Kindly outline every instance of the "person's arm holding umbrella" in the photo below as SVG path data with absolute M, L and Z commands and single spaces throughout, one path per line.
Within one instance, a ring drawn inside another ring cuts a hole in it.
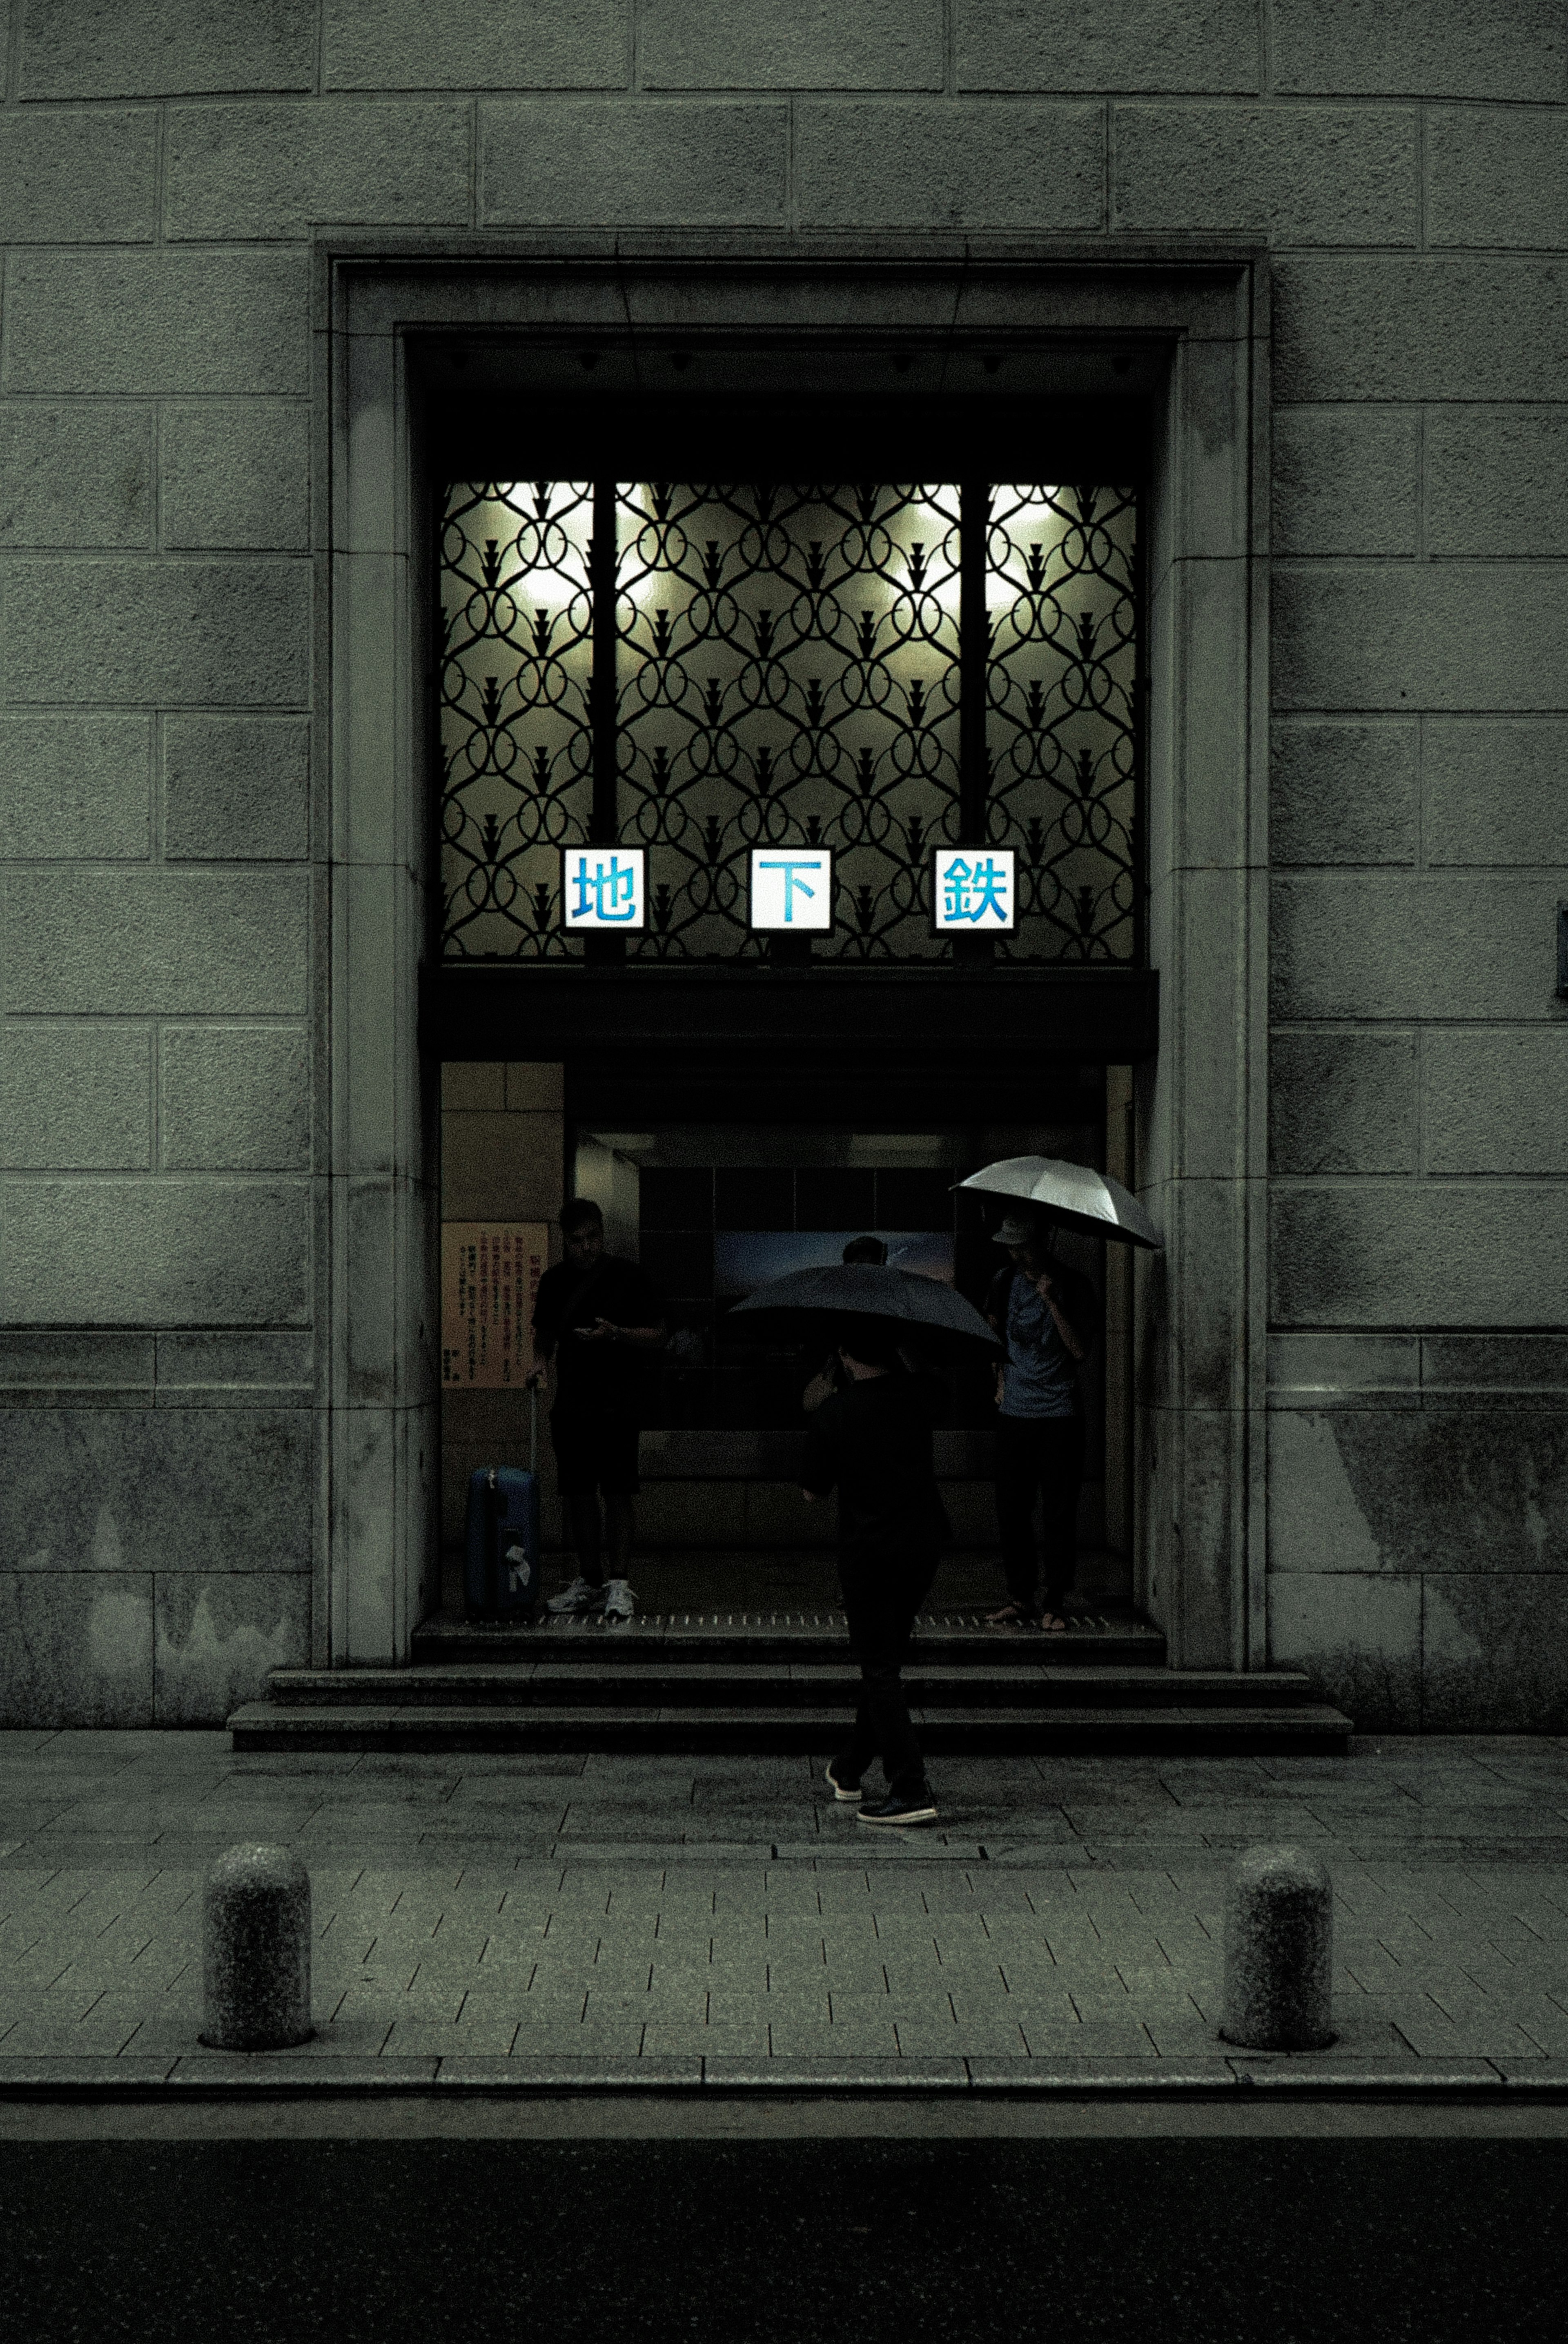
M 802 1408 L 806 1414 L 814 1415 L 841 1387 L 845 1371 L 838 1350 L 830 1352 L 802 1394 Z M 869 1234 L 851 1238 L 843 1248 L 842 1264 L 883 1267 L 886 1265 L 887 1247 L 884 1241 Z
M 1057 1266 L 1048 1255 L 1044 1267 L 1033 1276 L 1026 1267 L 1025 1275 L 1029 1276 L 1037 1292 L 1048 1309 L 1063 1342 L 1074 1361 L 1080 1364 L 1087 1355 L 1090 1344 L 1066 1314 L 1055 1273 Z

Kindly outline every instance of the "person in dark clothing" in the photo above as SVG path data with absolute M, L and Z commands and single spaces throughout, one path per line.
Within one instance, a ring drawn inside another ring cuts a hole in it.
M 808 1414 L 814 1413 L 835 1392 L 844 1389 L 848 1379 L 835 1352 L 830 1355 L 814 1374 L 802 1395 L 802 1406 Z M 841 1258 L 844 1264 L 863 1264 L 878 1267 L 886 1266 L 887 1248 L 884 1241 L 868 1234 L 850 1239 L 843 1248 Z
M 1010 1213 L 996 1236 L 1010 1261 L 993 1281 L 985 1312 L 1007 1351 L 1006 1364 L 997 1369 L 996 1490 L 999 1536 L 1008 1601 L 988 1619 L 1000 1626 L 1066 1632 L 1062 1605 L 1075 1576 L 1077 1512 L 1084 1463 L 1084 1426 L 1077 1369 L 1089 1349 L 1098 1322 L 1098 1300 L 1091 1281 L 1054 1257 L 1048 1218 Z M 1041 1551 L 1037 1556 L 1032 1518 L 1037 1496 L 1041 1510 Z
M 665 1338 L 663 1306 L 655 1287 L 637 1265 L 605 1253 L 601 1208 L 590 1200 L 573 1199 L 561 1214 L 564 1259 L 541 1278 L 533 1318 L 536 1355 L 555 1366 L 557 1394 L 550 1415 L 552 1442 L 579 1565 L 578 1577 L 548 1604 L 552 1612 L 602 1612 L 610 1620 L 632 1617 L 635 1601 L 627 1581 L 638 1480 L 638 1443 L 651 1357 Z M 607 1579 L 602 1555 L 608 1543 L 611 1569 Z M 541 1384 L 545 1371 L 536 1367 L 529 1380 Z
M 843 1322 L 836 1350 L 847 1384 L 817 1408 L 809 1430 L 802 1492 L 810 1500 L 838 1491 L 840 1571 L 851 1649 L 861 1672 L 861 1697 L 850 1741 L 825 1770 L 836 1801 L 859 1803 L 859 1820 L 871 1824 L 907 1825 L 933 1824 L 937 1813 L 900 1680 L 916 1619 L 934 1581 L 947 1528 L 935 1476 L 932 1433 L 945 1395 L 936 1378 L 902 1370 L 888 1322 L 866 1319 Z M 886 1778 L 886 1796 L 875 1803 L 864 1799 L 861 1777 L 878 1754 Z

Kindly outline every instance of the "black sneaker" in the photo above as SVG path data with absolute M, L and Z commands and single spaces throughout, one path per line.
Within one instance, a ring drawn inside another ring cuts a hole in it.
M 937 1810 L 929 1789 L 925 1787 L 916 1796 L 905 1799 L 890 1793 L 878 1802 L 860 1803 L 857 1819 L 867 1824 L 895 1826 L 910 1826 L 934 1824 L 937 1819 Z
M 841 1782 L 835 1770 L 834 1763 L 830 1761 L 824 1768 L 824 1778 L 832 1788 L 835 1803 L 859 1803 L 863 1798 L 863 1790 L 859 1783 L 847 1784 Z

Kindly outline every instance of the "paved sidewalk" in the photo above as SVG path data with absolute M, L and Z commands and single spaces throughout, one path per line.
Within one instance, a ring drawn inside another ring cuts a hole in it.
M 966 1760 L 936 1769 L 945 1824 L 935 1833 L 876 1835 L 827 1797 L 818 1760 L 581 1755 L 233 1756 L 222 1733 L 15 1732 L 0 1734 L 0 2090 L 611 2086 L 1233 2090 L 1249 2087 L 1568 2091 L 1568 1743 L 1517 1738 L 1360 1742 L 1349 1758 Z M 1228 2052 L 1219 2039 L 1222 1884 L 1229 1857 L 1257 1840 L 1301 1842 L 1320 1851 L 1336 1881 L 1336 2046 L 1290 2060 Z M 292 1844 L 313 1876 L 316 2040 L 298 2053 L 238 2060 L 198 2046 L 202 1869 L 228 1844 L 258 1838 Z

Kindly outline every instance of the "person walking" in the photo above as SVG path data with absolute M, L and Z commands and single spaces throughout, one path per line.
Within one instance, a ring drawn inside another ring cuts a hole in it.
M 902 1370 L 892 1323 L 870 1318 L 840 1321 L 836 1350 L 846 1385 L 816 1407 L 808 1432 L 802 1495 L 813 1502 L 838 1490 L 840 1574 L 852 1653 L 861 1672 L 861 1696 L 850 1739 L 824 1770 L 836 1802 L 857 1803 L 859 1821 L 871 1825 L 928 1825 L 938 1815 L 901 1682 L 916 1618 L 932 1586 L 947 1528 L 935 1477 L 932 1434 L 945 1395 L 936 1377 Z M 879 1801 L 865 1799 L 862 1779 L 875 1756 L 881 1757 L 887 1790 Z
M 663 1302 L 653 1283 L 636 1264 L 605 1253 L 602 1209 L 589 1198 L 568 1202 L 560 1217 L 564 1258 L 541 1277 L 533 1317 L 536 1357 L 555 1366 L 556 1392 L 550 1420 L 560 1484 L 578 1561 L 578 1575 L 547 1607 L 553 1612 L 631 1619 L 636 1606 L 627 1576 L 633 1537 L 641 1420 L 645 1409 L 650 1355 L 663 1344 L 666 1332 Z M 536 1366 L 527 1380 L 536 1387 L 545 1381 L 544 1369 Z
M 836 1353 L 831 1353 L 806 1386 L 802 1397 L 802 1406 L 807 1414 L 813 1414 L 835 1392 L 844 1388 L 846 1379 Z M 841 1260 L 845 1265 L 862 1264 L 878 1267 L 886 1266 L 887 1248 L 884 1241 L 868 1234 L 851 1238 L 843 1248 Z
M 993 1625 L 1063 1633 L 1067 1626 L 1062 1606 L 1075 1577 L 1077 1511 L 1084 1466 L 1084 1425 L 1077 1368 L 1088 1353 L 1098 1318 L 1098 1297 L 1089 1279 L 1056 1259 L 1047 1216 L 1009 1213 L 994 1239 L 1007 1251 L 1010 1265 L 996 1274 L 987 1296 L 985 1314 L 1006 1348 L 1007 1360 L 996 1370 L 996 1500 L 1008 1601 L 987 1618 Z M 1041 1549 L 1037 1552 L 1033 1523 L 1037 1498 L 1041 1510 Z

